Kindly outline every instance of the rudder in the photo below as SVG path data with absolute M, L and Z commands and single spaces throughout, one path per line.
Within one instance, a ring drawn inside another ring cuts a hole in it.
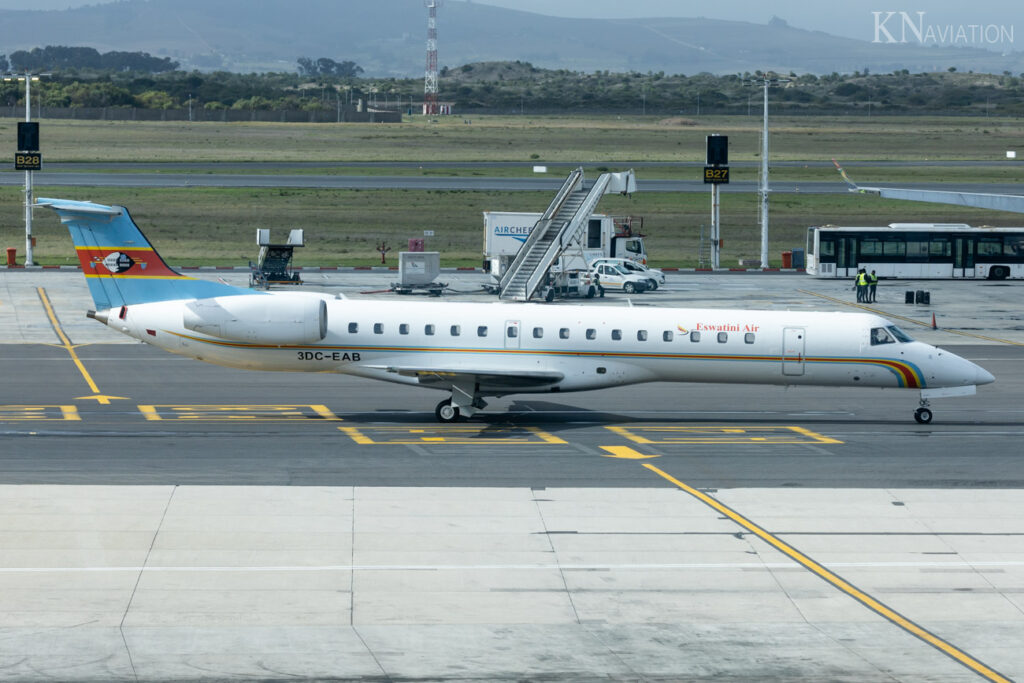
M 81 266 L 97 309 L 101 310 L 134 304 L 169 300 L 199 298 L 256 293 L 251 290 L 185 276 L 173 270 L 166 264 L 131 218 L 127 208 L 71 200 L 39 198 L 35 204 L 53 209 L 68 228 Z

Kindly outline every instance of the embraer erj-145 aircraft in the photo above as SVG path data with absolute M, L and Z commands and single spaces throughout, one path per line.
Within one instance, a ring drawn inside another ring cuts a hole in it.
M 413 306 L 404 301 L 354 300 L 313 293 L 260 292 L 180 275 L 168 267 L 122 207 L 59 199 L 38 199 L 38 204 L 54 209 L 68 226 L 97 310 L 87 314 L 118 331 L 165 350 L 215 364 L 246 369 L 340 373 L 442 390 L 450 394 L 435 409 L 441 423 L 471 416 L 486 406 L 484 399 L 512 394 L 581 391 L 653 381 L 902 388 L 921 391 L 916 421 L 927 424 L 932 418 L 930 398 L 975 394 L 976 386 L 995 381 L 989 372 L 961 357 L 914 340 L 883 317 L 863 313 L 807 312 L 443 302 Z

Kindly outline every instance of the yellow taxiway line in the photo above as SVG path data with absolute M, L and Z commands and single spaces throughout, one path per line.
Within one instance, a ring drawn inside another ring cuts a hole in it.
M 37 292 L 52 326 L 61 342 L 60 346 L 68 352 L 73 362 L 80 372 L 93 394 L 92 396 L 77 397 L 81 400 L 95 400 L 102 404 L 110 404 L 111 399 L 121 399 L 121 397 L 103 395 L 75 351 L 78 345 L 72 344 L 60 325 L 52 305 L 44 288 L 38 287 Z
M 970 655 L 937 636 L 848 582 L 844 579 L 711 496 L 688 485 L 651 464 L 645 463 L 643 466 L 754 534 L 796 562 L 900 628 L 925 642 L 982 677 L 1000 683 L 1012 683 L 1009 679 Z

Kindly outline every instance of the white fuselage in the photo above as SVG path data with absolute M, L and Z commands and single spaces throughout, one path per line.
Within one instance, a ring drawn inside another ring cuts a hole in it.
M 389 381 L 448 389 L 443 373 L 481 376 L 475 390 L 481 395 L 583 390 L 653 381 L 921 388 L 970 386 L 990 382 L 993 376 L 965 359 L 917 341 L 871 344 L 872 329 L 892 327 L 892 323 L 876 315 L 861 313 L 770 311 L 503 303 L 422 302 L 338 299 L 315 295 L 289 293 L 291 297 L 312 297 L 326 302 L 326 333 L 320 341 L 296 343 L 266 342 L 257 324 L 251 334 L 226 339 L 184 327 L 190 301 L 168 301 L 128 306 L 122 319 L 114 309 L 106 317 L 108 326 L 168 351 L 224 366 L 265 370 L 344 373 Z M 519 386 L 486 378 L 519 373 L 550 378 Z M 405 368 L 432 369 L 439 373 L 430 384 Z M 218 298 L 225 304 L 251 296 Z

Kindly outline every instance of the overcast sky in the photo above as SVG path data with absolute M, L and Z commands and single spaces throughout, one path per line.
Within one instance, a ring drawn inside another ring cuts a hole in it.
M 1003 26 L 1013 31 L 1014 41 L 1011 49 L 1024 50 L 1024 4 L 1016 0 L 894 0 L 847 0 L 841 3 L 798 0 L 729 0 L 725 2 L 703 2 L 671 0 L 516 0 L 470 0 L 477 3 L 494 5 L 555 16 L 609 18 L 664 17 L 686 17 L 703 16 L 708 18 L 742 20 L 763 25 L 774 15 L 786 20 L 791 26 L 869 41 L 875 36 L 873 11 L 906 12 L 915 20 L 918 12 L 926 12 L 923 21 L 926 25 L 954 26 L 978 24 Z M 61 9 L 89 4 L 102 4 L 105 0 L 0 0 L 0 9 Z M 443 8 L 439 16 L 439 23 L 443 23 Z M 253 3 L 254 11 L 258 11 L 259 3 Z M 898 23 L 898 16 L 888 26 Z M 455 3 L 466 0 L 448 0 Z

